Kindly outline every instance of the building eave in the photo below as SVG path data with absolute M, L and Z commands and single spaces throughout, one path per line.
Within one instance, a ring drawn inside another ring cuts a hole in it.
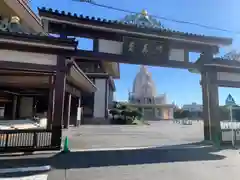
M 207 36 L 197 34 L 181 32 L 162 28 L 164 29 L 145 28 L 130 24 L 125 24 L 121 22 L 117 21 L 113 21 L 99 18 L 80 15 L 68 13 L 63 11 L 61 12 L 57 10 L 55 12 L 51 9 L 41 8 L 39 10 L 39 14 L 43 19 L 47 20 L 52 23 L 63 24 L 67 26 L 71 26 L 100 31 L 109 33 L 113 32 L 118 34 L 131 36 L 131 35 L 140 37 L 149 38 L 156 38 L 154 39 L 161 38 L 168 39 L 177 41 L 188 42 L 213 46 L 224 46 L 232 44 L 232 38 L 227 38 Z
M 112 88 L 113 92 L 117 91 L 116 90 L 116 88 L 114 80 L 112 77 L 109 77 L 109 81 L 110 85 Z
M 75 52 L 78 43 L 73 39 L 67 39 L 59 38 L 48 36 L 42 36 L 35 34 L 16 33 L 6 32 L 0 31 L 0 47 L 3 49 L 8 49 L 25 51 L 32 52 L 40 52 L 44 53 L 45 52 L 51 54 L 55 54 L 60 52 L 63 53 L 71 53 Z
M 70 67 L 67 79 L 76 86 L 81 89 L 85 91 L 86 92 L 95 92 L 97 91 L 97 87 L 95 85 L 87 76 L 78 66 L 74 61 L 72 61 L 69 63 Z
M 102 64 L 105 72 L 107 73 L 115 79 L 119 79 L 120 77 L 120 70 L 119 63 L 115 62 L 110 62 L 102 61 Z

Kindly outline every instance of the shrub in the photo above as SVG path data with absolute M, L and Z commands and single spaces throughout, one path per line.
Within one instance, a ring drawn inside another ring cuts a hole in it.
M 136 118 L 141 119 L 142 117 L 142 113 L 138 110 L 135 108 L 130 107 L 125 104 L 122 104 L 118 102 L 114 102 L 113 105 L 114 108 L 109 111 L 109 112 L 112 116 L 112 123 L 117 124 L 125 124 L 129 123 L 131 124 L 134 120 Z
M 183 110 L 175 110 L 174 114 L 174 118 L 178 119 L 179 118 L 185 118 L 189 117 L 189 111 Z

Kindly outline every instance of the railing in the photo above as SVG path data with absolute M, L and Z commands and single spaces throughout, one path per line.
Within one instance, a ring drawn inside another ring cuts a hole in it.
M 222 138 L 222 142 L 220 143 L 225 144 L 232 144 L 235 148 L 236 144 L 238 147 L 240 144 L 240 122 L 222 121 L 220 122 L 221 128 Z
M 173 119 L 173 122 L 176 123 L 183 125 L 192 125 L 192 120 L 186 119 Z
M 52 130 L 40 129 L 29 129 L 25 130 L 1 130 L 0 133 L 0 152 L 31 152 L 41 150 L 59 150 L 61 146 L 61 137 L 57 137 L 59 138 L 59 143 L 60 144 L 52 146 L 53 138 L 57 136 L 53 136 L 53 132 Z

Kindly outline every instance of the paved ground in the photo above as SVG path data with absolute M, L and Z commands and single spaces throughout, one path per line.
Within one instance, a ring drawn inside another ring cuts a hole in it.
M 210 180 L 217 179 L 229 179 L 233 180 L 238 179 L 240 164 L 240 157 L 237 150 L 217 150 L 211 146 L 203 145 L 199 142 L 203 139 L 202 134 L 202 123 L 194 123 L 193 125 L 185 126 L 168 122 L 152 122 L 150 126 L 83 126 L 78 129 L 74 129 L 64 132 L 64 136 L 68 135 L 70 139 L 70 145 L 72 149 L 85 149 L 85 151 L 77 151 L 66 154 L 40 154 L 28 156 L 0 156 L 0 180 L 3 176 L 1 173 L 1 168 L 14 167 L 22 167 L 51 165 L 52 169 L 48 174 L 48 180 L 81 180 L 105 180 L 120 179 L 128 180 L 163 179 L 173 180 L 178 179 Z M 5 173 L 4 176 L 12 176 L 19 177 L 19 173 L 10 175 Z M 119 147 L 128 147 L 128 149 L 122 149 L 118 150 Z M 110 148 L 113 150 L 105 150 L 101 148 Z M 103 150 L 96 150 L 100 148 Z
M 146 125 L 135 126 L 131 125 L 124 125 L 120 126 L 116 125 L 95 125 L 83 126 L 79 129 L 70 129 L 64 132 L 64 136 L 68 136 L 70 140 L 70 146 L 72 149 L 107 148 L 130 147 L 155 146 L 160 146 L 182 144 L 187 143 L 198 142 L 203 140 L 203 132 L 202 123 L 195 123 L 191 126 L 175 124 L 170 121 L 164 121 L 160 122 L 152 121 L 150 126 Z

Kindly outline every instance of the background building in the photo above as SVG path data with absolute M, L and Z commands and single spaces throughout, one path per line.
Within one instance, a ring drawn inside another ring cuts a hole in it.
M 144 119 L 152 120 L 157 119 L 172 119 L 173 117 L 173 109 L 174 105 L 172 104 L 167 104 L 167 99 L 166 94 L 157 95 L 157 90 L 150 74 L 145 66 L 141 66 L 139 73 L 136 76 L 134 80 L 133 85 L 132 92 L 129 92 L 129 105 L 137 108 L 143 113 L 144 117 Z
M 186 104 L 182 106 L 182 110 L 185 110 L 191 112 L 202 112 L 203 110 L 203 105 L 198 104 L 194 102 L 191 104 Z

